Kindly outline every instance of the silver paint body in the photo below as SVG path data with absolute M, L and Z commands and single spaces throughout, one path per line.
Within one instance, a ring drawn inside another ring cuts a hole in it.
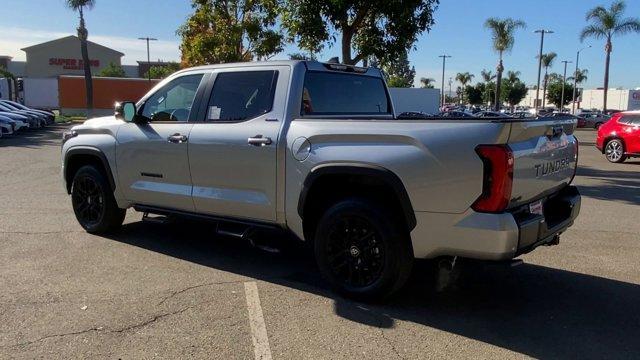
M 101 150 L 108 160 L 116 183 L 115 198 L 121 208 L 140 204 L 213 215 L 272 223 L 288 229 L 304 240 L 303 227 L 297 208 L 305 179 L 316 167 L 349 164 L 373 165 L 390 170 L 399 177 L 409 196 L 418 223 L 411 234 L 415 257 L 428 258 L 443 255 L 456 255 L 482 259 L 507 259 L 514 256 L 518 241 L 518 228 L 512 215 L 477 213 L 470 208 L 483 190 L 483 165 L 474 148 L 480 144 L 508 144 L 513 151 L 515 160 L 512 206 L 520 206 L 559 189 L 569 182 L 575 168 L 576 139 L 572 134 L 576 124 L 571 120 L 525 121 L 459 120 L 397 120 L 390 116 L 373 119 L 365 117 L 300 117 L 300 108 L 304 78 L 307 68 L 328 71 L 319 63 L 294 61 L 218 65 L 183 70 L 157 85 L 139 104 L 173 78 L 192 73 L 211 73 L 213 82 L 216 73 L 226 71 L 277 70 L 279 74 L 272 111 L 248 121 L 222 123 L 193 121 L 140 124 L 123 122 L 111 117 L 93 119 L 73 128 L 79 135 L 63 144 L 63 154 L 74 147 L 90 147 Z M 570 165 L 561 171 L 542 177 L 536 177 L 535 165 L 561 158 L 570 158 Z M 256 147 L 247 144 L 247 139 L 260 134 L 273 140 L 271 145 Z M 165 138 L 175 133 L 188 135 L 188 142 L 171 144 Z M 547 137 L 553 127 L 563 126 L 564 134 L 555 138 Z M 368 69 L 367 76 L 381 76 L 377 69 Z M 143 177 L 140 173 L 161 174 L 163 178 Z

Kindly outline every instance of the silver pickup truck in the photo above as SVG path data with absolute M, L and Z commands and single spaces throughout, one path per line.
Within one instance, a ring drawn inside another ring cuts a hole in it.
M 137 103 L 123 102 L 116 106 L 115 115 L 89 120 L 64 133 L 62 151 L 62 175 L 79 224 L 90 233 L 114 232 L 122 224 L 127 207 L 149 214 L 192 216 L 215 221 L 220 232 L 245 237 L 257 228 L 280 229 L 312 245 L 320 271 L 339 292 L 357 298 L 378 298 L 388 296 L 402 286 L 410 274 L 414 258 L 461 257 L 488 260 L 510 260 L 541 245 L 557 244 L 559 235 L 572 225 L 580 210 L 580 194 L 570 185 L 577 169 L 578 144 L 573 134 L 576 120 L 538 119 L 404 119 L 397 117 L 382 74 L 376 69 L 301 61 L 279 61 L 206 66 L 181 70 L 157 85 Z

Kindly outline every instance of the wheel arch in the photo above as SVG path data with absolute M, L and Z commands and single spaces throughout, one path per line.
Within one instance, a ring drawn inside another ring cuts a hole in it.
M 390 201 L 392 206 L 396 206 L 401 213 L 399 217 L 404 221 L 409 233 L 416 225 L 416 219 L 410 198 L 402 181 L 394 172 L 386 168 L 375 165 L 356 163 L 337 163 L 333 164 L 323 164 L 313 168 L 305 178 L 298 202 L 297 211 L 303 222 L 305 238 L 311 238 L 319 216 L 318 212 L 322 211 L 331 201 L 346 195 L 348 191 L 356 190 L 364 194 L 371 189 L 378 189 L 391 190 L 364 195 Z M 337 193 L 326 194 L 327 189 L 335 189 L 340 185 Z M 316 217 L 312 221 L 308 221 L 310 216 Z M 325 206 L 317 204 L 321 201 Z
M 91 147 L 75 147 L 70 149 L 65 153 L 64 162 L 64 178 L 65 180 L 67 193 L 70 194 L 74 174 L 84 165 L 96 165 L 104 172 L 113 192 L 116 188 L 116 183 L 108 161 L 106 155 L 99 149 Z

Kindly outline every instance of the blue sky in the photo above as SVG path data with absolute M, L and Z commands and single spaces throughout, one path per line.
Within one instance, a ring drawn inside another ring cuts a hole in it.
M 589 43 L 594 47 L 581 52 L 580 67 L 590 70 L 586 87 L 601 86 L 604 69 L 604 42 L 589 40 L 581 44 L 577 36 L 585 24 L 584 16 L 587 10 L 598 5 L 609 5 L 612 0 L 443 0 L 435 14 L 436 24 L 431 32 L 420 36 L 415 50 L 410 53 L 410 60 L 416 68 L 417 77 L 434 77 L 438 88 L 441 76 L 441 59 L 437 56 L 445 52 L 453 57 L 448 59 L 445 83 L 458 72 L 468 71 L 476 75 L 478 81 L 481 69 L 494 69 L 498 56 L 490 50 L 490 34 L 482 25 L 489 16 L 517 18 L 526 21 L 528 28 L 517 33 L 514 49 L 504 60 L 506 70 L 519 70 L 525 83 L 532 84 L 536 82 L 539 35 L 532 32 L 538 28 L 553 29 L 555 33 L 545 38 L 545 52 L 553 51 L 559 54 L 552 71 L 562 72 L 561 60 L 575 61 L 576 50 Z M 152 43 L 152 59 L 179 60 L 179 39 L 174 32 L 192 12 L 190 0 L 97 0 L 95 8 L 86 14 L 91 40 L 126 53 L 123 63 L 130 64 L 146 59 L 145 43 L 136 39 L 140 36 L 157 37 L 160 41 Z M 20 48 L 74 33 L 78 16 L 65 8 L 63 0 L 2 0 L 3 16 L 0 25 L 0 55 L 13 55 L 18 61 L 25 58 Z M 640 66 L 638 66 L 640 35 L 632 34 L 614 40 L 614 50 L 611 63 L 611 87 L 640 88 Z M 627 16 L 640 17 L 640 0 L 627 0 Z M 339 47 L 335 46 L 326 50 L 319 57 L 325 60 L 338 54 Z M 286 58 L 286 54 L 298 51 L 291 45 L 276 58 Z M 571 70 L 576 64 L 569 64 Z

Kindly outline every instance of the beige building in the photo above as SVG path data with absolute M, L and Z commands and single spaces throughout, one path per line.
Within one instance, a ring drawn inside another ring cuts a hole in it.
M 31 46 L 22 49 L 26 54 L 26 64 L 23 76 L 32 78 L 55 77 L 61 75 L 84 75 L 84 70 L 81 52 L 80 41 L 77 36 L 69 36 L 65 37 Z M 121 66 L 121 57 L 125 55 L 120 52 L 106 47 L 90 41 L 88 41 L 88 50 L 92 74 L 98 73 L 112 62 Z

